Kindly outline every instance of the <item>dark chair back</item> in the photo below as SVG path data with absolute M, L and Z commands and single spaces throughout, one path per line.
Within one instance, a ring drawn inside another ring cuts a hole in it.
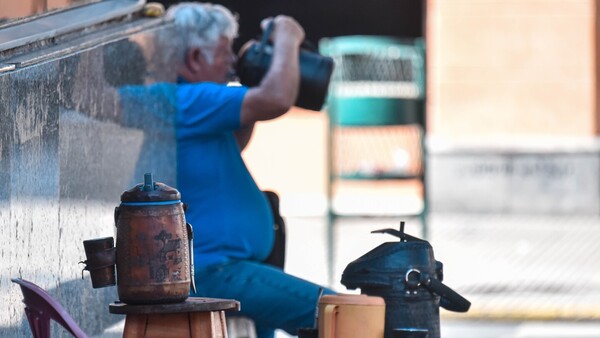
M 285 222 L 279 211 L 279 197 L 274 191 L 263 191 L 269 202 L 272 212 L 274 220 L 274 236 L 275 236 L 273 248 L 269 256 L 264 262 L 268 264 L 274 266 L 283 270 L 285 261 L 286 239 L 286 229 Z

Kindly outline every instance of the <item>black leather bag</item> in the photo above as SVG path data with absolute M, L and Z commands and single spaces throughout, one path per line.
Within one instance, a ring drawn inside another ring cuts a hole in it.
M 402 328 L 410 328 L 427 330 L 429 338 L 440 338 L 439 306 L 454 312 L 467 312 L 471 303 L 453 290 L 442 283 L 443 275 L 443 264 L 434 258 L 433 250 L 429 242 L 404 233 L 404 222 L 402 222 L 400 231 L 393 229 L 386 229 L 374 231 L 391 234 L 400 238 L 400 242 L 390 242 L 384 243 L 349 264 L 345 269 L 342 275 L 341 283 L 349 289 L 361 288 L 361 293 L 384 298 L 386 305 L 385 332 L 385 338 L 393 338 L 395 330 Z
M 320 55 L 310 43 L 305 41 L 302 45 L 299 56 L 300 68 L 300 86 L 298 96 L 295 105 L 299 107 L 317 111 L 321 109 L 325 101 L 332 72 L 334 67 L 334 63 L 332 58 Z M 260 41 L 255 41 L 241 49 L 236 68 L 236 72 L 241 84 L 251 87 L 259 85 L 270 66 L 273 55 L 273 46 L 269 43 L 269 39 L 273 26 L 273 20 L 265 30 Z

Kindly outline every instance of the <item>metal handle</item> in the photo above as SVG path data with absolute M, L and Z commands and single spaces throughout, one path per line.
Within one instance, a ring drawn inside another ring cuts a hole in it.
M 120 213 L 120 209 L 117 205 L 117 207 L 115 207 L 114 214 L 114 223 L 115 227 L 119 227 L 117 226 L 118 218 Z
M 270 20 L 265 29 L 262 36 L 261 41 L 263 48 L 268 44 L 268 41 L 272 32 L 274 28 L 274 19 L 273 19 L 271 20 Z
M 459 312 L 466 312 L 469 310 L 471 303 L 455 291 L 438 280 L 430 277 L 426 277 L 421 273 L 420 283 L 432 292 L 436 293 L 441 297 L 440 301 L 440 305 L 444 308 L 450 311 Z
M 469 310 L 471 303 L 455 291 L 450 288 L 437 279 L 429 277 L 429 275 L 421 273 L 418 269 L 411 268 L 406 272 L 405 277 L 406 288 L 416 290 L 416 288 L 422 285 L 432 293 L 434 293 L 440 296 L 440 306 L 450 311 L 459 312 L 466 312 Z
M 191 278 L 190 284 L 192 291 L 195 295 L 196 291 L 195 280 L 194 263 L 193 242 L 193 229 L 191 225 L 192 224 L 186 223 L 186 227 L 188 236 L 188 249 L 189 253 L 190 271 L 190 280 Z

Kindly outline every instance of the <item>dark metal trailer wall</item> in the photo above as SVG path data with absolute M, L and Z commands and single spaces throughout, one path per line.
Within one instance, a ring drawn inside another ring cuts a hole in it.
M 425 8 L 425 1 L 421 0 L 253 0 L 216 0 L 208 2 L 219 3 L 239 14 L 240 34 L 234 46 L 236 50 L 240 47 L 242 43 L 260 34 L 259 23 L 263 18 L 280 14 L 290 15 L 298 20 L 305 29 L 307 39 L 316 44 L 321 38 L 348 35 L 384 35 L 402 38 L 411 38 L 422 37 L 424 33 L 423 29 Z M 167 7 L 180 1 L 161 0 L 160 2 Z

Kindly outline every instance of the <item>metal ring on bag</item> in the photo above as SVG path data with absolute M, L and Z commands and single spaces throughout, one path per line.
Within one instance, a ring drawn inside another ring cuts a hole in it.
M 412 268 L 413 269 L 409 269 L 406 273 L 405 278 L 406 283 L 409 283 L 409 275 L 414 272 L 415 272 L 420 275 L 421 274 L 420 270 Z M 421 284 L 421 282 L 419 281 L 416 286 L 420 286 Z M 416 279 L 419 280 L 419 278 Z

